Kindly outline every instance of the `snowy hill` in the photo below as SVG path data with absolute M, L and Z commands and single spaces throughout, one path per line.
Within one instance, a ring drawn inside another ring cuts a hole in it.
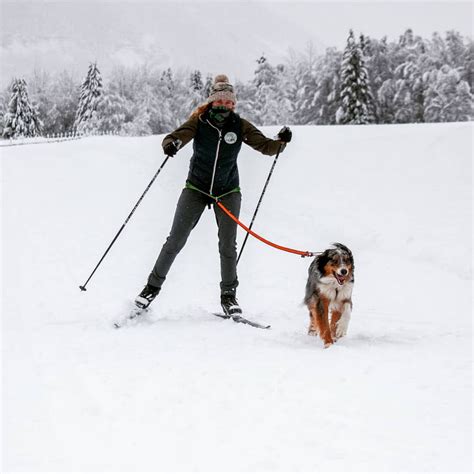
M 239 302 L 255 319 L 272 324 L 272 330 L 264 331 L 213 318 L 219 299 L 219 267 L 214 213 L 207 210 L 178 258 L 147 321 L 132 327 L 113 331 L 111 324 L 141 289 L 168 232 L 176 203 L 186 176 L 191 146 L 171 159 L 83 294 L 77 287 L 83 283 L 162 161 L 161 137 L 137 138 L 99 137 L 70 142 L 2 148 L 3 227 L 3 334 L 4 470 L 53 471 L 236 470 L 469 471 L 471 467 L 471 219 L 471 124 L 416 125 L 412 126 L 294 127 L 294 140 L 280 158 L 253 230 L 280 244 L 304 250 L 322 251 L 333 241 L 343 242 L 353 250 L 357 266 L 353 316 L 347 337 L 325 351 L 320 340 L 307 336 L 308 315 L 302 304 L 309 260 L 283 253 L 250 238 L 240 264 Z M 240 159 L 243 200 L 242 220 L 248 224 L 272 161 L 244 146 Z M 278 128 L 265 128 L 266 135 L 273 136 Z

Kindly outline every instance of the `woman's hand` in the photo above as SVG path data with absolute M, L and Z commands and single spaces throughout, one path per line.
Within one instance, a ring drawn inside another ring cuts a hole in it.
M 292 133 L 290 129 L 291 128 L 284 126 L 280 131 L 277 136 L 279 140 L 285 143 L 289 143 L 291 141 L 292 137 Z
M 173 157 L 177 152 L 180 148 L 182 143 L 181 140 L 177 139 L 171 142 L 170 142 L 163 147 L 164 153 L 168 156 Z

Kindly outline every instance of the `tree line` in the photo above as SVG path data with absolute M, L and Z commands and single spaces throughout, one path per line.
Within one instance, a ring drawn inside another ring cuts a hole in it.
M 257 59 L 254 76 L 247 82 L 235 81 L 238 112 L 259 126 L 287 124 L 301 125 L 376 124 L 471 121 L 473 114 L 473 40 L 450 30 L 443 36 L 435 32 L 430 39 L 424 39 L 409 29 L 396 41 L 389 42 L 386 37 L 379 40 L 350 31 L 343 51 L 331 47 L 318 56 L 310 44 L 304 53 L 290 52 L 284 64 L 272 65 L 264 55 Z M 193 109 L 206 100 L 212 80 L 210 73 L 205 76 L 199 71 L 176 72 L 147 65 L 138 68 L 116 67 L 104 81 L 97 64 L 91 63 L 83 83 L 79 85 L 67 71 L 55 75 L 36 70 L 30 79 L 16 78 L 0 97 L 0 132 L 3 137 L 50 135 L 76 131 L 84 133 L 116 133 L 133 136 L 166 133 L 187 119 Z

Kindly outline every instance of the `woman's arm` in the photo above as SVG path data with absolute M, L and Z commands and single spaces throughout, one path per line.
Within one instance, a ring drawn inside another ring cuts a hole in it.
M 279 151 L 283 151 L 286 145 L 285 143 L 279 140 L 273 140 L 268 138 L 259 130 L 253 125 L 245 119 L 241 119 L 242 123 L 242 129 L 243 141 L 248 145 L 265 155 L 276 155 Z
M 198 121 L 198 117 L 193 117 L 189 119 L 174 131 L 164 137 L 162 144 L 163 148 L 170 143 L 180 139 L 181 143 L 181 148 L 185 146 L 189 142 L 193 139 L 196 133 Z

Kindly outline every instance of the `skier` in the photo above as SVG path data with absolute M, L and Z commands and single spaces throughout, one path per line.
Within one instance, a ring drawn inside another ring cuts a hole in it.
M 178 201 L 171 230 L 148 278 L 147 284 L 135 300 L 135 305 L 142 309 L 146 309 L 159 293 L 174 260 L 185 244 L 189 235 L 198 222 L 205 208 L 213 206 L 218 228 L 218 233 L 221 273 L 221 305 L 225 314 L 232 317 L 241 315 L 242 311 L 236 299 L 236 291 L 238 284 L 236 265 L 237 256 L 236 247 L 237 224 L 232 220 L 217 206 L 213 197 L 218 197 L 224 206 L 238 218 L 240 212 L 241 198 L 237 160 L 243 142 L 265 155 L 274 155 L 285 148 L 286 144 L 291 141 L 292 133 L 288 127 L 283 127 L 275 140 L 267 138 L 257 128 L 234 112 L 236 101 L 234 89 L 226 75 L 215 76 L 207 101 L 196 109 L 187 121 L 163 139 L 162 146 L 165 154 L 171 157 L 194 138 L 193 150 L 186 184 Z

